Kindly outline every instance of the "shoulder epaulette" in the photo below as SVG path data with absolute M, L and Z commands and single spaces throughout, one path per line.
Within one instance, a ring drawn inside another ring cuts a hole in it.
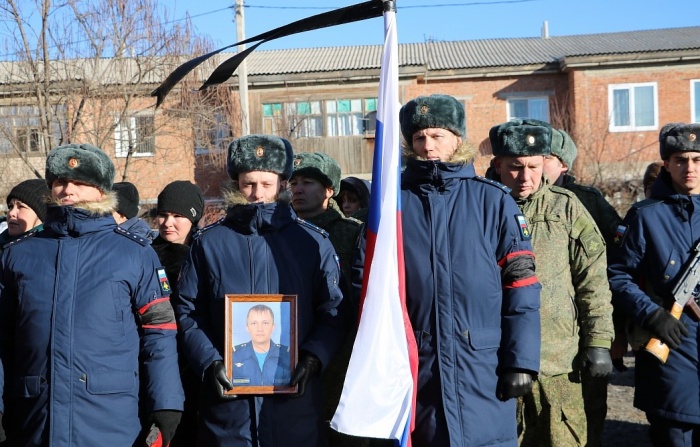
M 644 208 L 655 205 L 659 203 L 663 203 L 662 199 L 649 198 L 651 199 L 646 199 L 635 203 L 630 207 L 638 210 Z
M 8 242 L 3 245 L 3 250 L 8 247 L 15 245 L 28 239 L 32 237 L 38 233 L 38 231 L 31 231 L 19 237 Z
M 330 237 L 329 236 L 328 232 L 327 232 L 321 228 L 305 220 L 298 217 L 296 219 L 297 224 L 298 224 L 306 228 L 314 231 L 322 235 L 326 238 Z
M 575 193 L 571 190 L 561 186 L 554 185 L 550 185 L 549 188 L 552 192 L 568 196 L 569 197 L 575 198 L 576 197 Z
M 138 243 L 143 246 L 148 246 L 151 242 L 149 239 L 142 237 L 134 233 L 129 232 L 121 227 L 117 226 L 114 231 L 118 234 L 122 235 L 128 239 Z
M 224 221 L 225 217 L 221 218 L 215 222 L 200 229 L 196 231 L 192 237 L 195 239 L 200 237 L 203 234 L 209 230 L 220 225 Z
M 477 175 L 472 178 L 483 183 L 489 184 L 498 188 L 502 190 L 505 194 L 510 194 L 511 190 L 510 188 L 503 184 L 495 180 L 491 179 Z
M 235 345 L 233 347 L 233 352 L 236 352 L 237 348 L 238 349 L 244 348 L 247 344 L 248 343 L 241 343 L 243 344 Z

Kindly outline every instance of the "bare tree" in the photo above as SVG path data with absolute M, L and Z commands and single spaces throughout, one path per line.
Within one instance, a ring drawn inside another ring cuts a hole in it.
M 168 17 L 167 10 L 155 0 L 4 0 L 0 5 L 0 32 L 5 43 L 0 64 L 0 165 L 18 175 L 3 176 L 3 189 L 30 175 L 42 177 L 45 158 L 49 150 L 57 145 L 78 142 L 95 144 L 117 159 L 118 176 L 123 180 L 129 179 L 133 172 L 135 158 L 141 164 L 158 163 L 179 138 L 193 147 L 192 114 L 170 113 L 168 104 L 156 113 L 149 93 L 176 66 L 186 59 L 210 50 L 211 44 L 193 33 L 189 21 L 174 22 Z M 216 114 L 215 108 L 205 109 L 211 102 L 207 95 L 191 95 L 187 105 L 197 104 L 197 114 Z M 161 156 L 145 157 L 141 155 L 157 153 Z M 199 72 L 195 72 L 187 79 L 195 79 Z M 174 95 L 175 105 L 183 102 Z

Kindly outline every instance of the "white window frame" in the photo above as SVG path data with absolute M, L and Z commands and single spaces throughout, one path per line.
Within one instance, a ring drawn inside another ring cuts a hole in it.
M 114 140 L 115 154 L 116 158 L 126 158 L 129 152 L 128 141 L 138 141 L 137 124 L 137 119 L 143 117 L 149 117 L 154 120 L 154 129 L 155 127 L 155 117 L 153 114 L 141 115 L 127 115 L 115 118 Z M 155 155 L 155 135 L 151 135 L 146 138 L 152 140 L 152 150 L 145 152 L 140 151 L 138 147 L 132 153 L 132 157 L 146 157 Z M 128 120 L 128 128 L 122 124 Z
M 690 82 L 690 114 L 692 123 L 700 123 L 700 97 L 695 95 L 696 87 L 700 92 L 700 79 L 691 79 Z M 695 111 L 698 110 L 698 113 Z
M 506 113 L 508 121 L 516 119 L 537 119 L 549 123 L 550 121 L 550 113 L 549 109 L 550 105 L 549 100 L 549 96 L 545 95 L 528 96 L 524 96 L 513 94 L 506 97 Z M 524 117 L 516 117 L 511 115 L 511 101 L 520 101 L 524 100 L 527 101 L 528 107 L 528 116 Z M 546 103 L 546 116 L 544 120 L 540 117 L 535 117 L 530 114 L 530 102 L 535 100 L 544 100 Z
M 658 112 L 658 87 L 657 82 L 647 82 L 643 83 L 635 83 L 613 84 L 608 84 L 608 100 L 609 122 L 609 132 L 648 131 L 657 130 L 659 121 Z M 634 121 L 635 100 L 633 92 L 634 88 L 639 87 L 645 87 L 648 86 L 653 87 L 653 93 L 654 121 L 652 125 L 644 126 L 637 126 Z M 629 113 L 630 125 L 614 125 L 614 92 L 619 90 L 627 90 L 630 92 L 629 99 Z

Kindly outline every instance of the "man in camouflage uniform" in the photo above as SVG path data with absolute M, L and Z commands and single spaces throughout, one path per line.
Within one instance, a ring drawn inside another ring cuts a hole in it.
M 340 189 L 341 169 L 334 159 L 324 153 L 300 153 L 295 155 L 293 166 L 294 171 L 289 182 L 289 188 L 292 195 L 292 206 L 299 217 L 325 230 L 340 259 L 341 273 L 341 289 L 345 298 L 341 306 L 357 307 L 350 304 L 351 270 L 354 251 L 360 234 L 361 222 L 353 218 L 346 218 L 332 197 L 336 196 Z M 340 352 L 328 366 L 324 375 L 325 399 L 324 408 L 326 420 L 330 421 L 338 405 L 354 340 L 357 309 L 353 308 L 346 311 L 351 320 L 351 331 Z M 329 445 L 341 447 L 346 446 L 367 446 L 367 440 L 349 436 L 328 428 Z
M 489 135 L 494 155 L 494 169 L 501 182 L 509 187 L 524 216 L 521 230 L 531 238 L 537 261 L 537 274 L 542 286 L 540 310 L 541 314 L 542 346 L 540 372 L 531 394 L 521 398 L 518 415 L 521 433 L 521 446 L 555 446 L 586 445 L 587 431 L 580 384 L 570 380 L 570 374 L 579 368 L 592 377 L 605 377 L 611 372 L 612 366 L 609 350 L 613 336 L 610 297 L 606 273 L 605 243 L 591 216 L 572 192 L 550 184 L 543 172 L 544 158 L 551 150 L 552 128 L 546 123 L 535 120 L 515 120 L 493 127 Z
M 571 137 L 564 130 L 552 129 L 552 136 L 551 155 L 545 156 L 544 167 L 544 172 L 551 184 L 560 186 L 573 192 L 593 218 L 601 233 L 608 247 L 612 248 L 617 228 L 622 220 L 616 211 L 605 198 L 600 191 L 593 187 L 578 184 L 575 177 L 569 173 L 577 155 L 577 148 Z M 588 445 L 592 447 L 600 447 L 607 411 L 607 378 L 597 378 L 577 372 L 580 376 L 587 422 Z M 625 318 L 613 312 L 613 320 L 615 331 L 615 336 L 611 351 L 614 365 L 616 357 L 622 363 L 622 357 L 627 349 L 627 339 L 625 333 Z

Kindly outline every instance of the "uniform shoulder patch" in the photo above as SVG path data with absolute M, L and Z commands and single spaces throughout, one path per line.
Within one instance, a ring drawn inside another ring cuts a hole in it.
M 164 268 L 159 266 L 156 270 L 156 272 L 162 296 L 169 296 L 171 292 L 171 287 Z
M 3 249 L 20 243 L 29 239 L 38 233 L 38 231 L 32 231 L 8 242 L 3 245 Z
M 651 198 L 652 199 L 646 199 L 636 203 L 632 205 L 632 209 L 633 208 L 637 210 L 662 203 L 664 202 L 662 201 L 664 200 Z
M 495 180 L 489 179 L 488 178 L 477 175 L 472 178 L 473 179 L 490 185 L 498 188 L 502 190 L 505 194 L 510 194 L 511 190 L 510 188 L 503 184 Z
M 322 235 L 326 238 L 330 237 L 329 236 L 328 232 L 327 232 L 321 228 L 305 220 L 298 217 L 296 219 L 296 223 L 301 226 L 316 232 Z
M 151 242 L 149 239 L 142 237 L 134 233 L 132 233 L 124 229 L 119 226 L 117 226 L 114 231 L 114 232 L 123 236 L 128 239 L 138 243 L 143 246 L 148 246 Z
M 627 225 L 621 224 L 616 227 L 616 229 L 614 239 L 614 243 L 619 246 L 622 246 L 623 244 L 629 227 Z
M 515 218 L 518 225 L 521 237 L 522 240 L 527 241 L 531 239 L 531 232 L 528 225 L 526 217 L 522 214 L 515 214 Z
M 221 225 L 225 218 L 226 217 L 221 218 L 215 222 L 204 227 L 196 231 L 192 237 L 193 237 L 193 239 L 199 238 L 201 235 L 205 233 L 211 229 Z

